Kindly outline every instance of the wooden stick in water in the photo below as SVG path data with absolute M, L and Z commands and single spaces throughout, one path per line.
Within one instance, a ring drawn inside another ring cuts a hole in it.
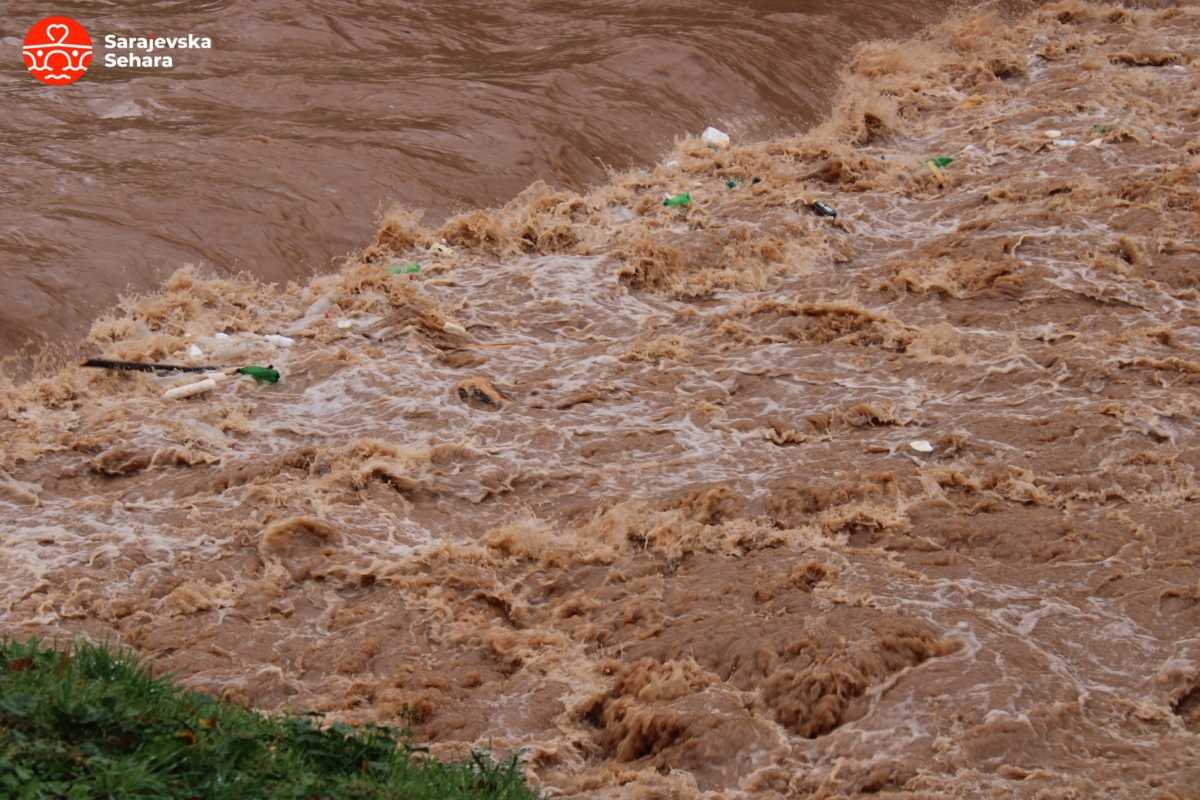
M 190 366 L 134 362 L 93 358 L 84 362 L 81 366 L 86 367 L 120 370 L 148 372 L 177 372 L 200 373 L 216 371 L 221 371 L 221 367 L 201 366 Z

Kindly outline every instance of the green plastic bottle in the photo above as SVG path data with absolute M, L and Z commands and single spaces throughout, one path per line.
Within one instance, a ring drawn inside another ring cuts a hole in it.
M 939 168 L 943 168 L 949 165 L 953 162 L 953 158 L 945 156 L 940 156 L 928 160 L 927 163 L 931 163 Z
M 271 366 L 264 367 L 260 366 L 251 365 L 242 367 L 237 369 L 236 373 L 253 377 L 257 383 L 267 383 L 274 384 L 278 382 L 280 378 L 280 373 Z
M 410 261 L 403 264 L 394 264 L 389 267 L 390 274 L 415 274 L 420 272 L 421 268 L 419 262 L 414 261 Z
M 690 205 L 691 199 L 690 193 L 683 193 L 668 198 L 663 201 L 663 205 L 669 207 L 685 207 Z

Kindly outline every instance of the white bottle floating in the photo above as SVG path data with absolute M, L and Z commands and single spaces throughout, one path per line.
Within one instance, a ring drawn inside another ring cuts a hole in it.
M 916 440 L 909 444 L 910 448 L 917 452 L 925 453 L 929 453 L 933 452 L 934 448 L 932 444 L 925 440 Z
M 168 390 L 163 394 L 163 398 L 168 400 L 181 399 L 204 393 L 212 390 L 217 387 L 217 382 L 214 378 L 210 377 L 197 382 L 176 387 Z
M 701 138 L 708 145 L 721 148 L 729 146 L 731 140 L 728 134 L 720 130 L 710 126 L 702 134 Z
M 269 334 L 262 337 L 264 340 L 272 344 L 282 347 L 290 347 L 295 344 L 295 340 L 289 337 L 275 334 Z

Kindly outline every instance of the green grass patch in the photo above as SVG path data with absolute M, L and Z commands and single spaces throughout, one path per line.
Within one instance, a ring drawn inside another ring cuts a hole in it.
M 36 798 L 207 799 L 335 800 L 499 798 L 505 800 L 536 800 L 537 795 L 526 786 L 516 756 L 501 764 L 478 752 L 466 763 L 444 763 L 421 755 L 408 730 L 375 726 L 321 725 L 315 716 L 270 717 L 179 687 L 166 678 L 154 677 L 134 653 L 81 642 L 65 653 L 30 642 L 0 641 L 0 796 L 30 800 Z

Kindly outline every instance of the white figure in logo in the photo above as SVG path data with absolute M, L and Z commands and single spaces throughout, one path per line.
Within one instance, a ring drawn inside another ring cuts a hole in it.
M 67 24 L 56 23 L 47 26 L 45 30 L 45 42 L 26 43 L 22 49 L 28 70 L 41 80 L 73 80 L 87 70 L 91 60 L 93 49 L 85 34 L 76 42 L 69 41 L 71 37 L 71 29 Z

